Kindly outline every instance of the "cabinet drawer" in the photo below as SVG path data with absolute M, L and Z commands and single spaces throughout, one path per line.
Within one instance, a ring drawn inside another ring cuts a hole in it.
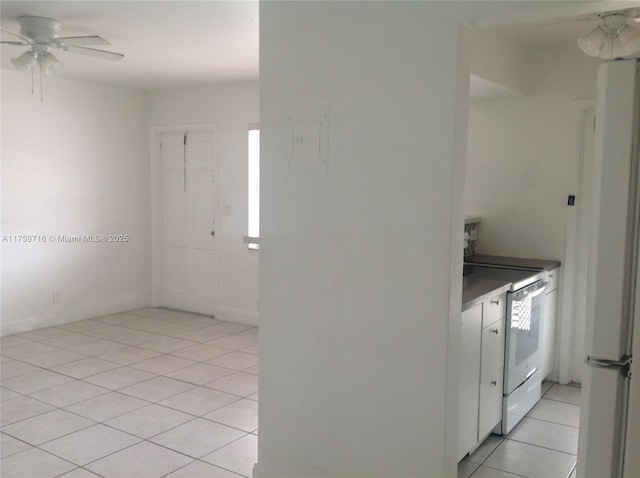
M 505 316 L 506 306 L 506 292 L 495 296 L 488 299 L 483 302 L 483 328 L 491 324 L 497 320 L 502 318 Z
M 549 272 L 548 277 L 548 281 L 546 285 L 545 292 L 546 293 L 548 293 L 556 289 L 557 289 L 558 279 L 559 279 L 560 267 Z

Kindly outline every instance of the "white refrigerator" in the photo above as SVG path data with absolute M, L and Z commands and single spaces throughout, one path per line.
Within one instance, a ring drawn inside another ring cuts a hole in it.
M 622 478 L 640 477 L 640 354 L 636 353 L 640 347 L 640 258 L 639 254 L 640 220 L 639 146 L 640 126 L 640 78 L 637 59 L 605 62 L 601 65 L 598 76 L 594 153 L 594 213 L 590 238 L 590 254 L 588 278 L 586 343 L 578 451 L 577 476 L 581 478 Z

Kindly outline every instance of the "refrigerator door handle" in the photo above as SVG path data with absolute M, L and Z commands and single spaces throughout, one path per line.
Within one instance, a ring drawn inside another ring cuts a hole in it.
M 625 354 L 619 361 L 604 359 L 595 358 L 589 356 L 585 361 L 588 365 L 594 367 L 615 368 L 619 369 L 623 377 L 630 379 L 631 377 L 630 367 L 632 362 L 632 355 L 626 356 Z

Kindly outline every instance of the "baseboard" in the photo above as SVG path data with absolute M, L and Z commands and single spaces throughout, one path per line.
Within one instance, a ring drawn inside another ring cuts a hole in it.
M 544 380 L 558 383 L 560 382 L 559 378 L 559 374 L 554 370 L 548 374 L 545 378 Z
M 70 309 L 66 309 L 58 313 L 44 316 L 27 318 L 7 323 L 0 324 L 0 336 L 3 336 L 27 332 L 41 328 L 65 324 L 78 321 L 132 310 L 148 306 L 148 297 L 138 297 L 100 305 L 90 305 Z
M 253 472 L 253 478 L 307 478 L 307 477 L 270 465 L 259 462 L 254 465 Z
M 226 307 L 217 307 L 216 311 L 215 318 L 219 320 L 232 322 L 255 326 L 258 326 L 259 320 L 259 316 L 257 312 L 250 311 Z

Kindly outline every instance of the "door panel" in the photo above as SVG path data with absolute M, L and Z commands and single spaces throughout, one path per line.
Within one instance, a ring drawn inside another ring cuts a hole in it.
M 578 475 L 582 478 L 612 478 L 620 476 L 623 450 L 622 436 L 626 413 L 626 405 L 628 381 L 623 379 L 618 370 L 604 368 L 586 367 L 583 374 L 582 401 L 580 419 L 580 446 L 578 456 Z M 583 432 L 590 429 L 590 433 Z
M 214 222 L 215 218 L 216 204 L 213 188 L 211 186 L 215 181 L 213 171 L 205 169 L 194 170 L 193 186 L 195 197 L 200 199 L 194 202 L 193 209 L 195 234 L 198 241 L 205 241 L 205 245 L 210 241 L 211 233 L 215 231 Z
M 215 131 L 201 131 L 173 132 L 161 134 L 161 154 L 163 166 L 163 282 L 164 306 L 208 315 L 215 315 L 216 295 L 217 261 L 215 229 L 217 206 L 216 160 L 217 140 Z
M 194 256 L 193 273 L 194 284 L 193 289 L 194 293 L 201 295 L 208 295 L 215 286 L 215 276 L 214 272 L 211 268 L 211 264 L 215 264 L 215 252 L 208 249 L 199 249 L 195 248 L 193 252 Z
M 590 256 L 588 277 L 587 316 L 585 344 L 588 355 L 602 359 L 617 360 L 626 352 L 629 320 L 630 254 L 632 220 L 630 215 L 632 164 L 631 160 L 634 136 L 634 100 L 636 85 L 636 61 L 622 61 L 605 63 L 599 69 L 596 127 L 594 150 L 594 198 L 594 211 L 590 242 Z
M 168 290 L 175 290 L 182 293 L 188 290 L 188 256 L 187 249 L 183 247 L 168 246 L 166 249 L 165 262 L 166 279 Z
M 636 285 L 638 258 L 638 174 L 638 115 L 640 111 L 640 85 L 638 81 L 637 60 L 605 62 L 599 68 L 593 176 L 594 211 L 590 243 L 590 256 L 588 274 L 588 295 L 585 343 L 586 355 L 593 359 L 591 364 L 614 362 L 608 366 L 585 366 L 582 393 L 577 473 L 578 477 L 621 477 L 625 429 L 627 421 L 629 381 L 623 378 L 615 362 L 623 362 L 626 354 L 630 353 L 630 337 L 633 332 L 633 318 L 638 316 L 638 305 L 633 299 L 637 292 Z
M 630 382 L 629 387 L 629 394 L 627 416 L 627 425 L 625 445 L 624 473 L 623 478 L 637 478 L 640 468 L 640 360 L 637 359 L 631 363 L 630 373 L 633 378 Z M 636 307 L 633 329 L 633 345 L 632 352 L 634 357 L 640 357 L 640 311 Z M 640 289 L 636 289 L 636 304 L 640 304 Z M 640 283 L 640 271 L 637 271 L 636 283 Z

